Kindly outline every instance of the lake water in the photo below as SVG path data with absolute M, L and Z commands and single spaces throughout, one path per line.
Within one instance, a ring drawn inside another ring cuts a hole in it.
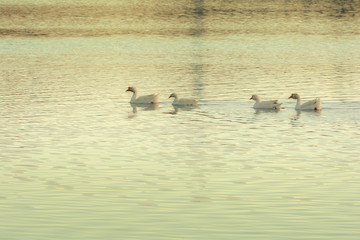
M 61 1 L 17 1 L 3 0 L 0 6 L 0 225 L 1 239 L 157 239 L 324 239 L 359 239 L 360 229 L 360 1 L 299 1 L 217 1 L 198 0 L 140 1 Z M 137 86 L 140 95 L 160 93 L 160 104 L 147 106 L 130 106 L 131 93 L 125 92 L 128 86 Z M 299 93 L 305 101 L 320 96 L 323 103 L 323 111 L 296 112 L 294 100 L 287 98 L 294 92 Z M 255 111 L 249 97 L 256 93 L 265 100 L 278 99 L 285 107 L 279 111 Z M 181 97 L 192 97 L 200 99 L 199 107 L 174 109 L 168 97 L 174 91 Z

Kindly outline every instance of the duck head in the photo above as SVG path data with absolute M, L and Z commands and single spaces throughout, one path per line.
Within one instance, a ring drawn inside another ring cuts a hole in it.
M 297 99 L 299 98 L 299 95 L 295 93 L 292 93 L 290 97 L 289 96 L 289 100 L 290 98 Z
M 170 98 L 175 97 L 173 98 L 177 99 L 177 94 L 176 93 L 172 93 L 169 97 Z
M 127 92 L 128 91 L 132 92 L 136 92 L 136 88 L 134 87 L 128 87 L 126 91 Z
M 250 99 L 248 100 L 253 100 L 258 101 L 259 99 L 260 98 L 256 95 L 252 95 Z

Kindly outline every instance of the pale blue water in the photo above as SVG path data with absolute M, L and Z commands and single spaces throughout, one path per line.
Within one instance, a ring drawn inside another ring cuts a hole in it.
M 5 1 L 0 6 L 0 190 L 0 239 L 304 239 L 358 239 L 360 235 L 360 167 L 359 160 L 360 78 L 359 3 L 355 1 L 309 3 L 305 1 L 247 3 L 214 1 L 192 1 L 127 3 L 127 1 L 87 3 L 83 7 L 64 1 L 61 6 L 47 0 L 30 6 L 24 1 Z M 160 92 L 159 105 L 133 107 L 128 103 L 132 94 L 124 92 L 128 86 L 137 86 L 140 95 Z M 294 92 L 299 93 L 305 101 L 320 96 L 324 104 L 321 112 L 296 112 L 295 101 L 287 98 Z M 249 97 L 257 93 L 265 100 L 278 99 L 285 107 L 279 111 L 255 111 Z M 175 109 L 168 98 L 173 91 L 181 97 L 194 97 L 200 99 L 200 107 Z

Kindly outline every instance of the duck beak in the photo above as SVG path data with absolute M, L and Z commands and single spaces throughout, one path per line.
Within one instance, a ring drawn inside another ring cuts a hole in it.
M 125 92 L 130 91 L 130 90 L 129 86 Z
M 287 99 L 293 98 L 293 95 L 292 95 Z
M 252 97 L 248 100 L 253 100 L 253 97 Z

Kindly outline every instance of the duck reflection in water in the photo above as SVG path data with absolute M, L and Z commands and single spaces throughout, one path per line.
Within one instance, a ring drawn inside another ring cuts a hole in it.
M 276 113 L 280 112 L 280 109 L 255 109 L 255 110 L 254 114 L 269 113 Z
M 129 118 L 132 118 L 136 116 L 138 112 L 138 110 L 143 111 L 149 111 L 158 110 L 159 108 L 159 104 L 155 103 L 156 104 L 152 103 L 147 104 L 141 103 L 142 104 L 136 103 L 130 103 L 130 105 L 132 108 L 132 115 L 129 115 Z
M 130 104 L 133 109 L 133 113 L 137 113 L 138 112 L 138 108 L 143 111 L 148 111 L 157 110 L 159 109 L 159 105 L 156 103 L 148 103 L 150 104 L 142 103 L 130 103 Z
M 176 114 L 181 111 L 191 111 L 200 107 L 196 106 L 186 106 L 172 105 L 174 109 L 175 110 L 168 112 L 171 114 Z
M 320 117 L 322 113 L 321 111 L 306 111 L 296 110 L 296 114 L 290 119 L 295 120 L 301 119 L 300 118 L 301 114 L 304 114 L 313 116 Z

